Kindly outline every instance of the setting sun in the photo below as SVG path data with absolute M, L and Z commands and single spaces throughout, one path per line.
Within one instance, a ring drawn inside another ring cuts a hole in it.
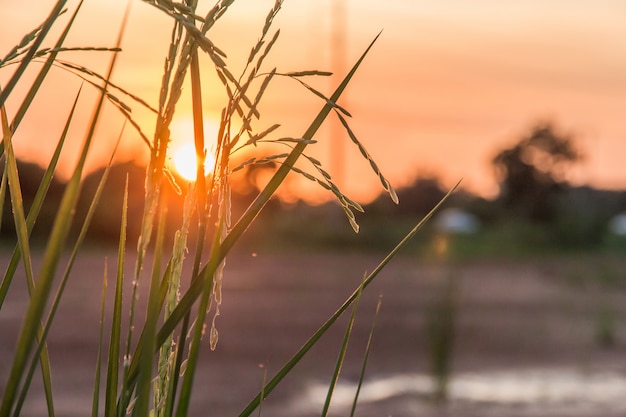
M 193 120 L 190 118 L 182 118 L 173 122 L 171 127 L 173 140 L 171 144 L 170 154 L 171 158 L 170 163 L 176 173 L 188 181 L 196 181 L 196 153 L 193 141 Z M 206 158 L 204 166 L 204 174 L 209 176 L 215 164 L 214 152 L 216 136 L 219 129 L 217 122 L 208 118 L 204 118 L 204 127 Z
M 194 145 L 190 143 L 186 143 L 173 150 L 172 159 L 172 163 L 177 173 L 185 179 L 189 181 L 196 181 L 196 154 Z M 204 165 L 204 175 L 209 175 L 214 165 L 214 160 L 213 155 L 207 152 L 206 159 Z

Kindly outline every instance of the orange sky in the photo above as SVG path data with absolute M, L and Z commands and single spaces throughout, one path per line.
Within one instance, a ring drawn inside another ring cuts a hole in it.
M 343 103 L 353 114 L 352 127 L 396 188 L 408 183 L 418 174 L 437 173 L 448 186 L 462 177 L 466 188 L 489 196 L 497 192 L 489 162 L 495 151 L 515 140 L 538 121 L 552 121 L 560 131 L 574 135 L 586 156 L 585 164 L 572 174 L 572 181 L 606 187 L 626 187 L 626 171 L 622 168 L 626 149 L 626 3 L 617 0 L 544 2 L 535 0 L 513 2 L 444 0 L 436 2 L 411 0 L 345 1 L 347 16 L 344 28 L 347 42 L 346 62 L 352 63 L 381 28 L 384 32 L 350 87 Z M 281 37 L 274 53 L 266 62 L 284 71 L 311 69 L 332 70 L 331 53 L 332 35 L 331 0 L 286 0 L 276 26 L 281 28 Z M 156 103 L 164 55 L 169 41 L 170 21 L 161 13 L 141 1 L 134 1 L 128 30 L 114 80 L 152 103 Z M 45 87 L 45 94 L 34 107 L 15 138 L 17 151 L 26 159 L 42 160 L 41 153 L 54 146 L 81 80 L 57 69 Z M 227 18 L 216 29 L 214 41 L 229 54 L 229 68 L 237 73 L 259 33 L 267 10 L 273 5 L 273 0 L 237 0 Z M 279 136 L 300 136 L 322 103 L 292 82 L 280 81 L 267 99 L 258 128 L 262 129 L 276 122 L 283 124 Z M 121 0 L 86 0 L 83 12 L 66 46 L 113 46 L 126 2 Z M 54 2 L 45 0 L 0 1 L 0 57 L 46 16 Z M 337 179 L 348 195 L 365 202 L 379 191 L 377 178 L 345 137 L 345 173 Z M 118 134 L 123 120 L 112 109 L 102 126 L 93 160 L 103 157 Z M 104 73 L 108 57 L 103 53 L 66 54 L 62 57 Z M 138 157 L 145 147 L 130 131 L 123 141 L 124 158 Z M 328 128 L 318 138 L 321 142 L 309 148 L 310 154 L 329 163 Z M 221 95 L 206 91 L 204 97 L 206 114 L 218 114 L 222 106 Z M 149 133 L 154 123 L 149 113 L 138 111 L 135 115 Z M 335 76 L 330 80 L 311 80 L 320 89 L 327 92 L 339 81 Z M 84 116 L 90 115 L 94 90 L 81 99 Z M 5 83 L 15 67 L 0 68 L 0 83 Z M 78 125 L 73 128 L 75 144 L 81 142 L 83 129 Z M 189 107 L 185 101 L 180 110 L 181 121 Z M 16 106 L 17 100 L 7 102 L 10 115 Z M 215 82 L 207 74 L 205 85 Z M 65 162 L 74 160 L 69 151 Z

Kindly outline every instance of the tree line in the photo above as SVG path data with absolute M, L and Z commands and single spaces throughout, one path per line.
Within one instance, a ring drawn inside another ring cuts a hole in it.
M 601 190 L 586 186 L 572 186 L 567 180 L 567 174 L 577 164 L 584 162 L 584 154 L 577 146 L 575 138 L 561 133 L 550 124 L 545 123 L 534 126 L 510 146 L 496 151 L 491 161 L 495 178 L 500 186 L 497 198 L 488 200 L 461 190 L 455 193 L 448 204 L 463 209 L 476 216 L 485 227 L 499 227 L 503 224 L 525 224 L 543 229 L 546 235 L 559 245 L 587 246 L 599 244 L 603 239 L 609 219 L 626 209 L 626 192 Z M 112 166 L 103 193 L 105 203 L 97 207 L 89 234 L 94 241 L 115 242 L 118 235 L 125 182 L 129 178 L 128 233 L 134 238 L 139 232 L 139 221 L 143 207 L 145 168 L 130 162 Z M 397 190 L 400 204 L 396 205 L 382 196 L 364 207 L 369 224 L 414 219 L 428 213 L 447 192 L 436 176 L 420 176 L 413 183 Z M 258 166 L 250 165 L 233 188 L 233 205 L 235 212 L 241 212 L 254 197 L 258 189 L 259 171 L 276 168 L 269 165 Z M 33 236 L 45 239 L 59 204 L 65 183 L 54 180 L 49 189 L 42 213 L 33 231 Z M 25 208 L 29 209 L 44 172 L 42 168 L 35 164 L 19 161 L 18 166 Z M 104 171 L 102 168 L 84 178 L 82 193 L 75 216 L 85 216 Z M 10 200 L 7 195 L 3 204 L 0 239 L 10 241 L 15 239 L 15 230 L 10 212 Z M 302 216 L 316 216 L 312 213 L 315 209 L 300 203 L 292 214 L 294 227 L 302 227 Z M 169 209 L 173 215 L 182 208 L 182 197 L 170 190 L 168 197 L 171 201 Z M 268 218 L 287 209 L 277 201 L 273 201 L 266 209 Z M 0 169 L 5 165 L 0 159 Z

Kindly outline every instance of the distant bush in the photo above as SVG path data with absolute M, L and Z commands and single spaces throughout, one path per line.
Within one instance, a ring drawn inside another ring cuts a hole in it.
M 52 177 L 45 201 L 31 234 L 34 240 L 41 240 L 50 233 L 52 223 L 57 212 L 65 184 Z M 28 213 L 31 207 L 40 184 L 45 173 L 44 169 L 36 164 L 23 161 L 17 161 L 17 164 L 22 191 L 23 202 L 26 213 Z M 0 239 L 6 241 L 15 242 L 16 238 L 15 225 L 13 218 L 10 198 L 7 193 L 4 201 L 0 203 L 3 204 L 0 228 Z M 4 172 L 5 158 L 0 158 L 0 170 Z

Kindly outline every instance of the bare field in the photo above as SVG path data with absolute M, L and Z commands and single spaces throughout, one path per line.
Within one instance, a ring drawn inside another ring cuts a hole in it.
M 391 262 L 364 294 L 330 415 L 348 415 L 375 309 L 380 295 L 382 301 L 357 416 L 617 416 L 626 413 L 626 322 L 622 321 L 626 307 L 625 262 L 613 258 L 583 257 L 537 261 L 479 261 L 453 265 L 421 261 L 406 252 Z M 371 271 L 383 256 L 357 253 L 276 253 L 259 249 L 256 253 L 238 253 L 228 258 L 224 281 L 223 304 L 217 322 L 220 337 L 217 349 L 212 353 L 207 344 L 194 388 L 194 416 L 236 416 L 261 388 L 265 371 L 270 378 L 360 283 L 366 271 Z M 98 342 L 98 324 L 105 255 L 108 259 L 109 300 L 116 268 L 114 252 L 88 250 L 77 263 L 49 339 L 57 416 L 82 416 L 89 415 Z M 343 317 L 263 404 L 262 416 L 319 416 L 348 318 Z M 427 325 L 428 310 L 449 278 L 456 284 L 456 314 L 453 359 L 448 402 L 440 405 L 432 400 Z M 28 293 L 21 274 L 0 311 L 0 384 L 4 385 Z M 35 382 L 24 409 L 24 415 L 38 416 L 46 414 L 39 381 Z M 614 344 L 600 343 L 603 328 L 614 336 Z M 0 266 L 5 267 L 10 253 L 0 251 Z M 130 277 L 134 261 L 129 256 L 126 272 Z M 128 284 L 124 296 L 131 296 Z

